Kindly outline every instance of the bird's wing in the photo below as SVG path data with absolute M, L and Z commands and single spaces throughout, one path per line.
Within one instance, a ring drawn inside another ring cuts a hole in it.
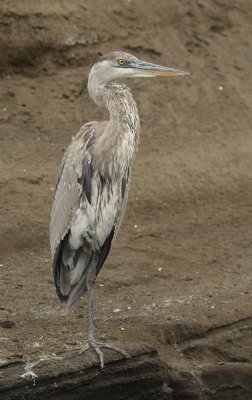
M 90 190 L 90 183 L 85 184 L 83 179 L 86 172 L 84 168 L 85 163 L 90 162 L 91 156 L 90 152 L 95 138 L 95 129 L 93 124 L 90 123 L 83 126 L 77 135 L 73 138 L 72 142 L 66 151 L 62 159 L 56 185 L 51 215 L 50 232 L 50 243 L 53 262 L 54 278 L 56 289 L 59 297 L 63 299 L 69 288 L 69 272 L 62 263 L 62 258 L 64 247 L 67 241 L 68 235 L 75 213 L 79 206 L 83 192 L 88 198 Z M 65 290 L 61 291 L 62 286 L 65 286 Z
M 84 159 L 89 160 L 91 156 L 89 151 L 91 142 L 94 134 L 94 130 L 91 124 L 86 124 L 76 136 L 66 151 L 62 159 L 56 185 L 52 210 L 51 214 L 50 235 L 50 241 L 52 257 L 53 257 L 56 249 L 60 242 L 67 233 L 71 225 L 72 219 L 77 208 L 84 188 L 79 182 L 83 173 L 83 163 Z
M 86 289 L 86 281 L 88 270 L 88 266 L 91 261 L 92 253 L 90 250 L 90 246 L 86 243 L 75 249 L 69 247 L 69 237 L 73 225 L 73 221 L 76 216 L 76 213 L 82 201 L 82 211 L 85 215 L 86 210 L 83 206 L 83 196 L 85 196 L 87 201 L 91 204 L 91 188 L 92 178 L 95 173 L 99 175 L 92 162 L 92 150 L 96 137 L 104 127 L 104 123 L 99 125 L 99 130 L 97 123 L 90 123 L 85 125 L 73 140 L 63 157 L 57 181 L 51 216 L 50 235 L 50 240 L 53 262 L 54 276 L 54 280 L 57 292 L 59 296 L 62 300 L 68 300 L 68 306 L 71 307 Z M 107 233 L 107 237 L 99 244 L 100 248 L 97 260 L 97 275 L 109 253 L 115 229 L 114 225 Z M 104 177 L 99 177 L 102 183 Z

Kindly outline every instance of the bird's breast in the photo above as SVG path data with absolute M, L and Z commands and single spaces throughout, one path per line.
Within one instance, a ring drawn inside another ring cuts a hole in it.
M 108 165 L 108 173 L 113 180 L 114 175 L 122 179 L 123 178 L 131 163 L 134 158 L 135 153 L 136 149 L 136 143 L 135 136 L 128 126 L 123 135 L 119 138 L 115 147 L 113 151 L 112 157 Z
M 119 180 L 102 180 L 98 172 L 93 176 L 92 183 L 92 188 L 91 203 L 84 197 L 80 204 L 80 206 L 76 212 L 71 227 L 71 244 L 72 248 L 78 248 L 82 243 L 83 233 L 88 232 L 95 236 L 100 246 L 102 246 L 108 236 L 116 223 L 120 212 L 122 200 L 121 193 L 121 185 Z

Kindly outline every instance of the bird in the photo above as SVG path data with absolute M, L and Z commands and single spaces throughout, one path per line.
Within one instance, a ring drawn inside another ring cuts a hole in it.
M 102 343 L 95 340 L 93 320 L 94 314 L 93 295 L 96 278 L 106 259 L 122 222 L 128 197 L 132 167 L 138 149 L 140 129 L 140 121 L 137 106 L 130 89 L 123 83 L 117 81 L 126 78 L 141 78 L 161 76 L 186 76 L 188 72 L 155 64 L 138 59 L 137 57 L 122 51 L 115 51 L 98 57 L 90 68 L 87 85 L 89 96 L 98 106 L 107 108 L 109 115 L 109 120 L 100 122 L 95 121 L 89 122 L 82 126 L 63 155 L 55 187 L 51 214 L 50 231 L 50 243 L 52 258 L 54 282 L 57 294 L 60 300 L 66 303 L 67 309 L 71 309 L 80 297 L 87 291 L 88 299 L 88 318 L 87 339 L 79 351 L 83 352 L 92 347 L 99 358 L 101 368 L 104 368 L 104 357 L 102 349 L 107 348 L 119 353 L 126 358 L 130 357 L 124 350 L 117 348 L 114 344 Z

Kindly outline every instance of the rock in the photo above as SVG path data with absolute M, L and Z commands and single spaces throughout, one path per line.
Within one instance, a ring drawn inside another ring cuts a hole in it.
M 157 354 L 156 350 L 145 344 L 139 344 L 137 348 L 123 344 L 124 349 L 133 357 L 129 359 L 125 359 L 119 354 L 104 350 L 106 362 L 104 369 L 101 369 L 97 358 L 92 351 L 82 354 L 77 351 L 71 351 L 42 358 L 29 364 L 18 361 L 4 364 L 1 368 L 0 393 L 1 400 L 55 399 L 62 400 L 68 399 L 75 400 L 107 400 L 147 399 L 158 400 L 171 400 L 171 390 L 164 385 L 162 364 Z

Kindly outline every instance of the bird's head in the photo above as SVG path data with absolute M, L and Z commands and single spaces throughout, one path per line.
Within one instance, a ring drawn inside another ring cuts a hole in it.
M 140 60 L 136 57 L 130 54 L 123 52 L 112 52 L 98 58 L 91 67 L 90 74 L 95 76 L 100 82 L 109 82 L 118 78 L 139 77 L 171 76 L 173 77 L 189 75 L 191 73 L 184 71 L 180 70 L 163 66 Z

